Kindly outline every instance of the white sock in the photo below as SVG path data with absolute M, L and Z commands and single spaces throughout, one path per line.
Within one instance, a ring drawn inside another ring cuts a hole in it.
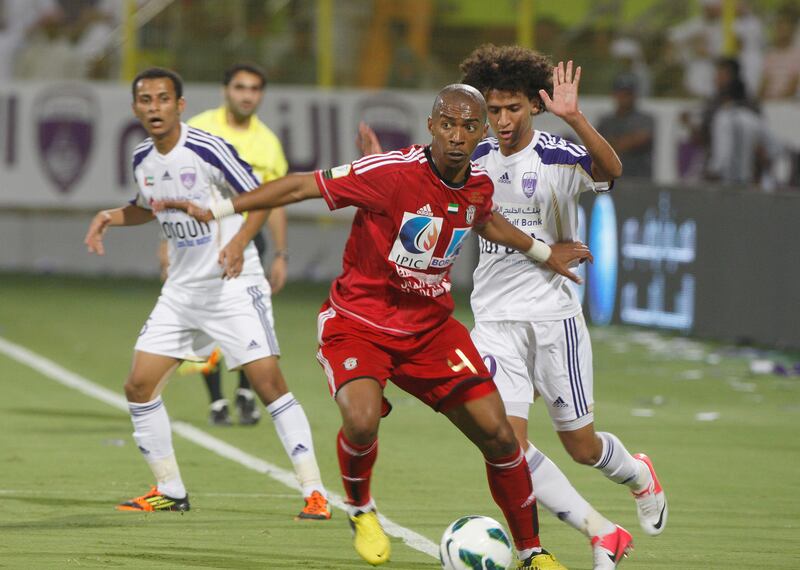
M 540 553 L 542 550 L 541 546 L 536 548 L 531 548 L 523 550 L 517 550 L 518 560 L 523 561 L 535 553 Z
M 272 418 L 278 435 L 288 456 L 292 462 L 304 496 L 308 496 L 314 491 L 318 491 L 327 497 L 315 456 L 310 426 L 302 407 L 290 391 L 276 400 L 266 407 Z
M 147 403 L 128 403 L 134 430 L 133 437 L 152 472 L 157 482 L 158 491 L 172 498 L 184 498 L 187 493 L 182 481 L 174 453 L 169 419 L 161 396 Z
M 363 505 L 359 506 L 352 505 L 348 504 L 347 507 L 348 516 L 353 517 L 357 514 L 367 512 L 371 510 L 378 512 L 377 511 L 376 503 L 372 497 L 369 502 Z
M 623 484 L 638 492 L 643 489 L 650 483 L 650 473 L 646 466 L 631 455 L 619 439 L 613 434 L 606 432 L 597 432 L 597 436 L 601 439 L 603 446 L 601 458 L 594 467 L 598 469 L 609 479 L 617 483 Z
M 529 446 L 525 452 L 534 488 L 534 493 L 539 504 L 556 516 L 589 538 L 605 535 L 615 530 L 615 525 L 601 515 L 580 495 L 567 478 L 553 462 L 529 442 Z

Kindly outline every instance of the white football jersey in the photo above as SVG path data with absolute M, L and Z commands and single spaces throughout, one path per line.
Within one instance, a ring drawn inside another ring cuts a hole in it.
M 549 244 L 563 240 L 578 239 L 578 200 L 581 193 L 588 190 L 602 191 L 608 189 L 608 183 L 595 183 L 591 176 L 591 159 L 585 147 L 574 144 L 560 137 L 536 130 L 531 143 L 524 149 L 510 156 L 502 156 L 496 138 L 487 138 L 479 144 L 472 159 L 489 172 L 495 186 L 494 199 L 495 209 L 519 229 Z M 480 238 L 480 258 L 475 272 L 471 303 L 475 321 L 527 321 L 568 319 L 582 310 L 576 291 L 567 279 L 533 262 L 523 254 Z
M 182 123 L 180 139 L 176 146 L 164 156 L 159 153 L 149 138 L 136 147 L 133 154 L 133 173 L 139 189 L 136 198 L 130 203 L 149 210 L 152 201 L 165 199 L 188 200 L 208 208 L 213 203 L 229 197 L 235 192 L 242 193 L 256 188 L 259 184 L 249 164 L 241 160 L 235 150 L 221 138 Z M 223 286 L 222 268 L 218 261 L 219 252 L 239 230 L 244 219 L 241 215 L 228 216 L 219 221 L 199 222 L 180 210 L 167 210 L 156 214 L 164 238 L 168 243 L 169 265 L 168 277 L 165 287 L 198 288 L 219 288 Z M 255 247 L 251 241 L 245 249 L 242 276 L 264 276 L 263 270 Z

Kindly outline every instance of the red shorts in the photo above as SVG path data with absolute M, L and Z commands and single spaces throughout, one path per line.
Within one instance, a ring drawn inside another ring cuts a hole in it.
M 349 381 L 366 377 L 375 379 L 384 388 L 388 379 L 401 388 L 437 411 L 444 411 L 468 401 L 480 398 L 496 390 L 490 374 L 464 326 L 451 317 L 441 325 L 422 334 L 404 337 L 389 335 L 338 313 L 326 303 L 318 316 L 318 339 L 320 346 L 317 357 L 327 376 L 330 391 L 333 396 Z

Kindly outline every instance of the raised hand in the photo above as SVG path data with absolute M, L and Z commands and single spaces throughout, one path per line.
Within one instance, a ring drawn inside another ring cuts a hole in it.
M 93 219 L 87 231 L 84 241 L 89 253 L 94 253 L 101 256 L 105 253 L 102 240 L 103 236 L 107 230 L 112 219 L 110 214 L 106 210 L 98 212 Z
M 581 74 L 581 66 L 576 67 L 573 76 L 573 61 L 569 60 L 565 68 L 563 62 L 559 62 L 557 66 L 553 68 L 553 95 L 552 100 L 545 90 L 540 90 L 539 94 L 543 101 L 547 110 L 559 117 L 566 120 L 580 113 L 578 105 L 578 90 Z
M 210 210 L 201 207 L 189 201 L 183 200 L 171 200 L 154 201 L 151 205 L 154 212 L 160 212 L 169 209 L 173 209 L 182 210 L 199 221 L 204 222 L 208 222 L 214 219 Z
M 550 244 L 551 252 L 550 258 L 543 264 L 553 271 L 568 278 L 578 284 L 582 283 L 581 279 L 569 269 L 587 260 L 593 263 L 593 256 L 587 246 L 579 241 L 572 241 L 570 242 L 561 242 Z
M 383 151 L 377 136 L 372 128 L 368 124 L 363 121 L 361 121 L 358 126 L 358 131 L 356 141 L 356 145 L 363 156 L 382 153 Z

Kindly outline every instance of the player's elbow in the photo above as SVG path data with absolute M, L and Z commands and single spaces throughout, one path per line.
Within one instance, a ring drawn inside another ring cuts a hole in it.
M 623 167 L 622 163 L 618 159 L 609 173 L 609 175 L 611 180 L 616 179 L 621 177 L 623 173 Z

